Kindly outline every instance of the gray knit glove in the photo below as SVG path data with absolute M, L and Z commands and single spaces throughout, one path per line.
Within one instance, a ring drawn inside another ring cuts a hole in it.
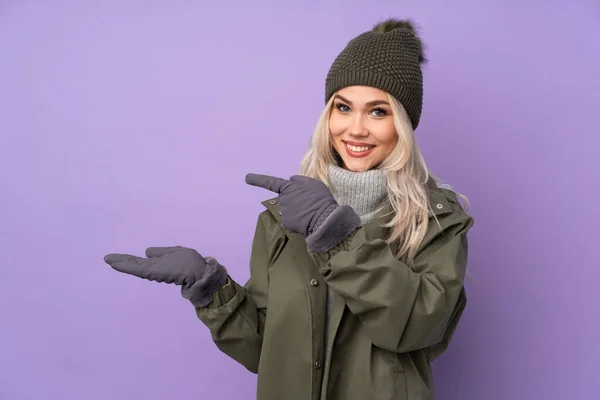
M 246 183 L 255 186 L 261 187 L 279 194 L 279 200 L 282 222 L 286 229 L 305 235 L 309 252 L 327 251 L 342 241 L 361 225 L 361 220 L 350 206 L 338 204 L 325 184 L 317 179 L 299 175 L 294 175 L 288 180 L 271 176 L 255 174 L 247 174 Z
M 204 258 L 195 250 L 179 246 L 172 247 L 151 247 L 146 250 L 146 258 L 125 254 L 109 254 L 104 257 L 105 262 L 118 271 L 152 281 L 167 283 L 181 286 L 182 296 L 191 301 L 196 307 L 204 307 L 212 301 L 212 294 L 227 282 L 228 277 L 226 269 L 213 258 L 209 257 Z

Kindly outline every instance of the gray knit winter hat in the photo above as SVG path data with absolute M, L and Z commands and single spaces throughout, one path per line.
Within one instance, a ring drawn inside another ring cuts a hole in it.
M 336 91 L 348 86 L 357 85 L 371 86 L 388 92 L 401 102 L 410 118 L 414 130 L 418 125 L 422 111 L 423 83 L 421 65 L 427 62 L 424 53 L 424 46 L 416 31 L 413 23 L 409 20 L 388 19 L 375 25 L 372 30 L 363 33 L 351 40 L 334 61 L 327 75 L 326 82 L 326 103 Z

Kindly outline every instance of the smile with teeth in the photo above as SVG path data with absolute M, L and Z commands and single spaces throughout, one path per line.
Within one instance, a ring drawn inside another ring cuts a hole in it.
M 353 152 L 358 153 L 367 151 L 371 149 L 376 146 L 356 146 L 345 143 L 346 147 L 352 151 Z

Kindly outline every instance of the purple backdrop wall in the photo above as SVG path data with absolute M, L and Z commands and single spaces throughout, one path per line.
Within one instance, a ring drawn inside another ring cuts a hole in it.
M 114 272 L 101 259 L 108 251 L 142 253 L 147 246 L 181 244 L 218 257 L 241 283 L 247 279 L 249 250 L 260 201 L 272 195 L 244 185 L 244 174 L 254 172 L 288 176 L 296 172 L 322 105 L 324 76 L 334 57 L 350 38 L 386 17 L 412 17 L 419 23 L 431 59 L 425 75 L 425 109 L 417 137 L 433 170 L 470 197 L 476 224 L 472 231 L 470 269 L 478 282 L 468 282 L 469 307 L 449 352 L 434 366 L 440 400 L 597 399 L 600 395 L 597 372 L 600 361 L 600 309 L 598 239 L 600 163 L 597 156 L 600 101 L 600 8 L 597 2 L 518 2 L 502 0 L 438 2 L 396 1 L 309 1 L 289 3 L 262 0 L 251 2 L 76 2 L 0 2 L 0 232 L 1 238 L 0 319 L 0 399 L 208 399 L 253 399 L 256 377 L 220 353 L 176 287 L 144 281 Z

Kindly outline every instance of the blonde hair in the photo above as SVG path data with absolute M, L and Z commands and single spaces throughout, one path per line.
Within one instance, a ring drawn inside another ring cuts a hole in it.
M 451 187 L 443 182 L 430 171 L 416 141 L 410 120 L 404 108 L 398 100 L 388 94 L 388 98 L 392 111 L 395 127 L 399 138 L 395 147 L 390 154 L 377 168 L 385 171 L 387 179 L 388 200 L 393 210 L 393 217 L 385 226 L 392 228 L 390 235 L 386 240 L 389 244 L 395 242 L 400 243 L 396 256 L 399 258 L 405 256 L 408 264 L 412 266 L 419 247 L 428 229 L 430 208 L 426 184 L 430 177 L 440 186 L 453 191 Z M 331 141 L 328 123 L 334 96 L 331 96 L 319 118 L 311 139 L 309 147 L 301 163 L 300 174 L 320 180 L 329 187 L 328 172 L 328 165 L 336 162 Z M 467 202 L 465 208 L 468 208 L 468 200 L 463 194 L 456 194 Z

